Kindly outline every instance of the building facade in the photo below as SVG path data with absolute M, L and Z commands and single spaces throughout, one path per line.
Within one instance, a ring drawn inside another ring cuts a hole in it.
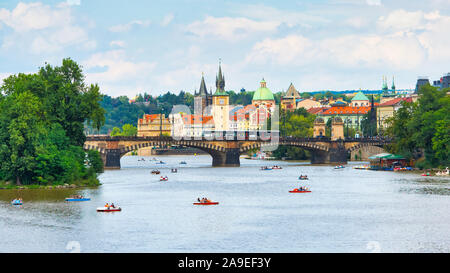
M 172 133 L 172 124 L 169 118 L 168 118 L 163 114 L 144 114 L 143 118 L 138 120 L 138 128 L 137 136 L 158 136 L 163 135 L 170 136 Z
M 402 107 L 402 102 L 411 102 L 413 101 L 411 97 L 407 97 L 409 98 L 396 98 L 385 102 L 380 104 L 376 107 L 377 117 L 377 128 L 379 131 L 387 128 L 388 124 L 387 122 L 389 118 L 393 117 L 395 112 Z

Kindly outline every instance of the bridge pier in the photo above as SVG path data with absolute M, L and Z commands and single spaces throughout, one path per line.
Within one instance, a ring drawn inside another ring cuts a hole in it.
M 212 156 L 213 160 L 212 166 L 215 167 L 239 167 L 240 165 L 240 153 L 239 149 L 228 149 L 224 152 L 214 151 L 209 151 L 209 154 Z
M 104 169 L 108 170 L 115 169 L 120 169 L 121 167 L 120 163 L 121 153 L 120 149 L 107 149 L 105 154 L 102 154 L 102 158 L 104 165 Z
M 332 148 L 328 151 L 316 150 L 311 152 L 311 163 L 314 164 L 347 164 L 347 152 L 344 146 L 338 146 L 340 147 Z

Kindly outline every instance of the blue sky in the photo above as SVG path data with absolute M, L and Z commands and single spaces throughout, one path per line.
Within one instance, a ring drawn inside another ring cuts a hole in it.
M 0 0 L 0 79 L 19 72 L 32 73 L 46 62 L 58 66 L 63 58 L 70 57 L 82 65 L 88 82 L 99 84 L 103 93 L 113 96 L 126 95 L 131 97 L 143 91 L 156 95 L 169 91 L 176 92 L 183 90 L 191 92 L 199 88 L 201 76 L 203 71 L 208 88 L 214 88 L 219 57 L 225 74 L 227 90 L 255 90 L 263 76 L 272 92 L 286 90 L 291 82 L 301 91 L 363 89 L 380 89 L 382 76 L 387 76 L 390 85 L 394 75 L 397 88 L 413 88 L 418 76 L 429 76 L 432 81 L 450 71 L 450 0 L 411 1 L 359 0 L 285 1 L 241 1 L 187 0 L 170 1 L 64 0 L 18 1 Z

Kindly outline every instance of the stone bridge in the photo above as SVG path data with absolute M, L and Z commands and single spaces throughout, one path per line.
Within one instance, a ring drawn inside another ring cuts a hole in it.
M 390 141 L 383 139 L 345 139 L 333 140 L 324 137 L 314 138 L 306 138 L 278 137 L 276 134 L 269 137 L 263 137 L 259 136 L 254 139 L 248 136 L 239 139 L 236 135 L 232 138 L 214 139 L 209 139 L 205 138 L 197 139 L 175 139 L 171 137 L 121 137 L 99 136 L 88 136 L 84 145 L 84 150 L 96 150 L 100 152 L 104 163 L 105 169 L 120 169 L 120 158 L 129 152 L 137 150 L 141 148 L 158 146 L 160 147 L 173 145 L 197 148 L 206 152 L 212 156 L 213 159 L 212 166 L 231 167 L 240 166 L 239 158 L 241 154 L 253 149 L 270 148 L 274 149 L 279 145 L 299 147 L 311 151 L 311 163 L 316 164 L 343 164 L 347 162 L 347 154 L 355 150 L 365 146 L 375 146 L 382 147 Z

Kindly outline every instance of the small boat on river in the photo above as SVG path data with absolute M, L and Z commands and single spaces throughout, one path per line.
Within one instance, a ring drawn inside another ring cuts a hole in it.
M 171 169 L 171 173 L 177 173 L 178 172 L 177 169 Z
M 161 181 L 168 181 L 168 177 L 167 176 L 163 177 L 161 175 L 160 180 Z
M 291 191 L 288 192 L 291 193 L 310 193 L 312 192 L 308 189 L 295 189 Z
M 188 164 L 184 161 L 181 161 L 180 163 L 181 165 L 185 165 Z
M 275 170 L 278 169 L 282 169 L 282 167 L 278 166 L 274 166 L 271 168 Z
M 157 163 L 155 164 L 167 164 L 165 162 L 161 161 Z
M 162 173 L 158 170 L 152 170 L 151 173 L 154 174 L 159 174 Z
M 261 166 L 260 170 L 272 170 L 272 169 L 266 166 L 262 167 Z
M 202 206 L 211 205 L 219 205 L 219 202 L 215 202 L 209 201 L 211 202 L 197 202 L 192 204 L 195 205 L 204 205 Z
M 108 205 L 110 204 L 107 204 L 103 207 L 101 207 L 97 208 L 97 212 L 117 212 L 121 211 L 121 208 L 118 206 L 113 205 L 115 204 Z
M 23 205 L 22 199 L 15 199 L 10 203 L 14 206 L 19 206 Z
M 346 168 L 342 165 L 338 165 L 340 166 L 335 166 L 334 169 L 341 169 Z
M 70 202 L 80 202 L 89 201 L 92 199 L 84 197 L 80 195 L 75 195 L 65 199 L 65 201 Z

